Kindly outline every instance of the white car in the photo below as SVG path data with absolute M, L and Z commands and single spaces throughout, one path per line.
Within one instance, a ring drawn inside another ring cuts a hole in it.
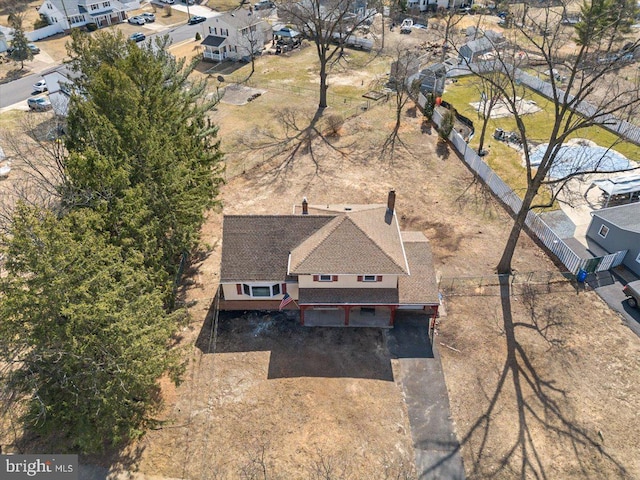
M 170 4 L 174 4 L 175 2 L 175 0 L 161 0 L 165 3 Z
M 139 16 L 133 16 L 128 19 L 128 23 L 132 24 L 143 25 L 147 22 L 145 20 L 143 17 Z
M 48 90 L 47 89 L 46 81 L 43 79 L 34 84 L 33 87 L 33 91 L 36 92 L 42 93 Z

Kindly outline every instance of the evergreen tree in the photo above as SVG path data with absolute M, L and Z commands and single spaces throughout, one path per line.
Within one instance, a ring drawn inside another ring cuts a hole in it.
M 140 433 L 158 404 L 156 379 L 166 371 L 177 373 L 177 356 L 166 353 L 176 319 L 164 311 L 162 297 L 140 255 L 134 255 L 111 243 L 109 238 L 101 233 L 103 220 L 100 214 L 87 209 L 77 210 L 60 220 L 49 212 L 18 206 L 9 234 L 3 238 L 6 274 L 0 281 L 0 353 L 4 361 L 14 366 L 0 380 L 14 396 L 27 395 L 29 407 L 24 416 L 26 426 L 42 433 L 66 437 L 66 447 L 81 452 L 97 451 L 107 444 L 115 444 Z
M 217 129 L 207 118 L 207 113 L 216 103 L 204 98 L 204 83 L 192 83 L 186 79 L 196 65 L 177 61 L 165 50 L 166 41 L 141 47 L 127 40 L 120 34 L 100 34 L 92 38 L 74 33 L 70 51 L 73 59 L 72 66 L 80 75 L 75 89 L 82 94 L 72 96 L 68 118 L 69 132 L 66 145 L 70 154 L 66 164 L 68 182 L 62 187 L 66 208 L 90 207 L 104 212 L 106 229 L 116 244 L 142 252 L 148 265 L 158 272 L 165 272 L 165 282 L 174 274 L 179 254 L 193 248 L 197 241 L 205 210 L 214 205 L 219 186 L 222 182 L 221 155 L 216 137 Z
M 21 63 L 21 69 L 24 69 L 24 61 L 32 61 L 34 54 L 28 46 L 29 41 L 25 35 L 23 28 L 22 16 L 18 14 L 11 14 L 8 18 L 10 25 L 14 30 L 13 39 L 11 42 L 11 49 L 10 58 Z

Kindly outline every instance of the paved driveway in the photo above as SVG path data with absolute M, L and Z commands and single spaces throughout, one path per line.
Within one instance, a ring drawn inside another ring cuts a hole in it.
M 612 309 L 621 314 L 626 324 L 634 333 L 640 337 L 640 309 L 636 308 L 631 308 L 626 301 L 626 297 L 622 291 L 623 286 L 631 281 L 638 279 L 632 274 L 625 270 L 622 276 L 618 273 L 614 271 L 600 272 L 596 274 L 591 274 L 587 279 L 587 284 L 594 289 L 599 295 Z
M 388 348 L 391 355 L 397 358 L 400 364 L 400 379 L 406 402 L 415 452 L 416 468 L 419 480 L 465 480 L 465 475 L 459 444 L 451 419 L 447 389 L 437 349 L 433 349 L 428 336 L 428 326 L 426 322 L 413 319 L 403 319 L 397 318 L 393 329 L 388 332 Z

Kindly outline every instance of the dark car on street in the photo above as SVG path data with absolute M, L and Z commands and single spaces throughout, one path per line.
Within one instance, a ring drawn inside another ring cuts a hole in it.
M 145 34 L 140 32 L 135 32 L 137 33 L 133 33 L 129 38 L 131 41 L 138 42 L 144 41 L 146 38 Z
M 188 25 L 192 25 L 204 22 L 206 19 L 206 17 L 196 15 L 196 16 L 191 17 L 188 21 Z

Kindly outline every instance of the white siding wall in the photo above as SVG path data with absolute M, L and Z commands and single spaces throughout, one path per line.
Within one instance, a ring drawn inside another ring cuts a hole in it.
M 322 282 L 318 281 L 314 282 L 312 275 L 302 275 L 298 278 L 300 288 L 397 288 L 397 276 L 393 275 L 386 275 L 382 276 L 382 281 L 378 282 L 357 282 L 358 276 L 354 275 L 338 275 L 338 280 L 334 282 Z
M 237 293 L 237 283 L 231 284 L 222 284 L 222 287 L 225 300 L 281 300 L 284 294 L 282 293 L 272 297 L 251 297 L 247 295 Z M 298 285 L 296 284 L 287 283 L 287 293 L 296 300 L 298 299 Z M 243 282 L 244 284 L 257 286 L 272 285 L 279 282 Z

